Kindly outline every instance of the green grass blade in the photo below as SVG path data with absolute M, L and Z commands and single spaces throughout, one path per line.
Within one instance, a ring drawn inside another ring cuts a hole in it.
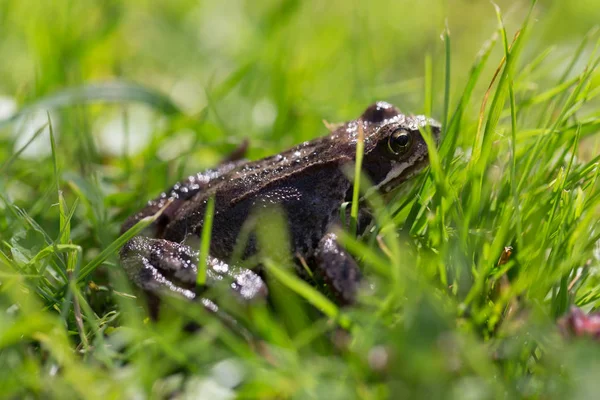
M 91 84 L 65 89 L 38 100 L 21 108 L 19 111 L 8 118 L 0 121 L 0 129 L 33 111 L 40 109 L 52 109 L 70 107 L 81 104 L 104 103 L 126 103 L 135 102 L 147 105 L 159 111 L 169 115 L 181 114 L 181 110 L 170 98 L 155 90 L 132 82 L 118 81 L 111 82 Z
M 347 316 L 340 314 L 338 307 L 312 286 L 280 267 L 271 260 L 266 259 L 265 266 L 270 274 L 282 284 L 286 287 L 299 295 L 326 315 L 339 323 L 342 328 L 348 329 L 351 323 Z
M 202 228 L 200 249 L 198 267 L 198 272 L 196 281 L 196 285 L 200 287 L 205 285 L 206 281 L 206 275 L 207 263 L 209 255 L 210 246 L 215 204 L 215 199 L 212 195 L 207 201 L 204 219 Z

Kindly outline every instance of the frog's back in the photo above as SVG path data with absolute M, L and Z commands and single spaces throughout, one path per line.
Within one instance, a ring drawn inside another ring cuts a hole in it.
M 213 243 L 220 243 L 219 249 L 211 249 L 217 256 L 226 257 L 232 250 L 242 225 L 256 206 L 267 206 L 276 204 L 284 209 L 291 229 L 295 249 L 303 253 L 310 250 L 313 245 L 325 232 L 331 219 L 337 216 L 340 205 L 344 200 L 350 184 L 339 166 L 352 158 L 340 152 L 339 147 L 331 145 L 331 135 L 303 143 L 285 152 L 257 161 L 242 164 L 210 181 L 205 189 L 198 193 L 181 207 L 165 231 L 165 237 L 170 240 L 181 241 L 190 235 L 199 235 L 203 223 L 208 197 L 213 196 L 217 199 L 213 224 Z M 338 154 L 331 156 L 334 146 L 338 150 Z
M 344 162 L 349 162 L 354 154 L 354 149 L 348 156 L 335 141 L 335 136 L 331 135 L 302 143 L 284 152 L 259 160 L 240 165 L 210 183 L 205 195 L 211 195 L 217 193 L 227 193 L 232 203 L 236 203 L 248 197 L 252 197 L 264 189 L 285 181 L 292 177 L 297 177 L 310 172 L 316 166 L 324 167 L 329 164 L 339 165 Z

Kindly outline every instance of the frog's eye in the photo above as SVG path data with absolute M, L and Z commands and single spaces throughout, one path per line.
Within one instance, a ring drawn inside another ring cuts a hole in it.
M 411 134 L 407 131 L 403 129 L 399 129 L 392 133 L 388 140 L 388 147 L 391 152 L 396 155 L 400 155 L 408 151 L 411 147 L 413 142 Z

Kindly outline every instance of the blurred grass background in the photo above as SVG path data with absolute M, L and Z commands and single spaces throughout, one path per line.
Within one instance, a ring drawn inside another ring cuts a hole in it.
M 598 250 L 593 245 L 598 220 L 597 141 L 600 75 L 593 71 L 594 27 L 600 20 L 598 1 L 539 1 L 534 9 L 515 79 L 520 139 L 516 153 L 525 160 L 546 121 L 553 122 L 585 66 L 590 66 L 585 88 L 591 95 L 579 97 L 559 140 L 546 147 L 541 164 L 519 189 L 524 211 L 511 213 L 502 209 L 513 181 L 509 176 L 510 109 L 507 103 L 493 137 L 495 148 L 487 161 L 479 205 L 468 199 L 481 175 L 461 176 L 464 163 L 455 154 L 469 154 L 476 133 L 482 98 L 504 54 L 493 4 L 483 1 L 252 1 L 100 1 L 0 0 L 0 283 L 0 392 L 8 397 L 155 398 L 174 396 L 193 398 L 454 398 L 589 398 L 598 392 L 598 349 L 590 342 L 566 342 L 558 337 L 552 321 L 574 303 L 594 310 L 598 301 Z M 419 238 L 416 252 L 395 261 L 405 282 L 399 297 L 375 254 L 364 256 L 381 290 L 348 314 L 355 327 L 351 336 L 332 329 L 331 322 L 290 295 L 283 307 L 290 311 L 231 310 L 264 340 L 248 344 L 210 316 L 173 300 L 173 312 L 157 324 L 151 323 L 121 274 L 113 246 L 124 218 L 181 177 L 215 164 L 248 137 L 250 159 L 264 156 L 325 133 L 324 121 L 337 122 L 355 118 L 371 101 L 387 100 L 408 113 L 426 113 L 444 122 L 445 86 L 449 83 L 450 110 L 454 111 L 484 43 L 497 37 L 464 114 L 458 142 L 442 152 L 444 171 L 431 171 L 439 193 L 424 184 L 421 204 L 405 208 L 394 221 Z M 526 232 L 515 239 L 527 249 L 510 268 L 529 272 L 506 293 L 499 295 L 466 283 L 452 264 L 463 261 L 478 284 L 480 260 L 485 260 L 492 282 L 506 272 L 496 266 L 498 243 L 509 245 L 522 220 Z M 530 9 L 529 1 L 498 1 L 510 42 Z M 457 220 L 450 207 L 452 189 L 474 185 L 459 198 L 466 214 Z M 499 330 L 496 325 L 506 304 L 523 304 L 517 316 Z M 198 334 L 184 331 L 185 317 L 208 325 Z M 442 39 L 447 25 L 450 37 L 451 75 L 446 77 L 446 44 Z M 574 291 L 564 289 L 582 264 L 587 268 Z M 414 264 L 424 269 L 425 280 L 411 287 Z M 580 134 L 583 142 L 571 169 L 569 148 L 578 144 Z M 447 262 L 449 277 L 435 271 Z M 556 216 L 556 225 L 544 225 L 548 215 Z M 89 275 L 74 283 L 82 266 Z
M 264 148 L 266 153 L 322 133 L 321 119 L 337 121 L 351 118 L 374 99 L 386 99 L 408 112 L 423 112 L 423 78 L 425 54 L 434 58 L 434 116 L 439 115 L 443 96 L 443 44 L 440 38 L 446 20 L 452 36 L 452 99 L 456 97 L 482 44 L 496 29 L 496 18 L 491 3 L 472 1 L 434 2 L 413 1 L 383 2 L 337 2 L 268 1 L 252 2 L 235 1 L 212 2 L 182 1 L 167 2 L 131 1 L 124 3 L 118 1 L 38 2 L 3 0 L 0 11 L 0 50 L 5 57 L 0 69 L 1 116 L 10 115 L 10 110 L 54 93 L 63 88 L 118 79 L 136 82 L 166 94 L 187 114 L 192 116 L 209 106 L 209 117 L 214 129 L 200 133 L 204 144 L 252 138 L 256 148 Z M 534 56 L 551 44 L 556 50 L 545 66 L 558 74 L 565 61 L 561 56 L 568 55 L 600 17 L 596 2 L 589 0 L 567 3 L 556 1 L 541 2 L 536 9 L 536 29 L 527 51 Z M 124 147 L 122 107 L 100 109 L 65 115 L 55 122 L 57 135 L 74 136 L 69 150 L 96 157 L 122 154 Z M 163 115 L 143 106 L 129 109 L 129 151 L 138 152 L 157 129 L 154 121 Z M 528 1 L 498 3 L 505 12 L 508 31 L 513 33 L 528 8 Z M 82 143 L 83 130 L 94 138 L 94 143 Z M 20 134 L 18 145 L 27 142 L 27 135 Z M 214 162 L 214 156 L 202 163 L 208 165 Z M 495 56 L 502 54 L 498 45 Z

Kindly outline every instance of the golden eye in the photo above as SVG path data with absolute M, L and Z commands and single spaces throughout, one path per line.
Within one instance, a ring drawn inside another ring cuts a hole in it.
M 400 155 L 408 151 L 411 147 L 413 142 L 411 134 L 407 131 L 403 129 L 398 129 L 389 137 L 388 142 L 388 147 L 391 152 L 396 155 Z

